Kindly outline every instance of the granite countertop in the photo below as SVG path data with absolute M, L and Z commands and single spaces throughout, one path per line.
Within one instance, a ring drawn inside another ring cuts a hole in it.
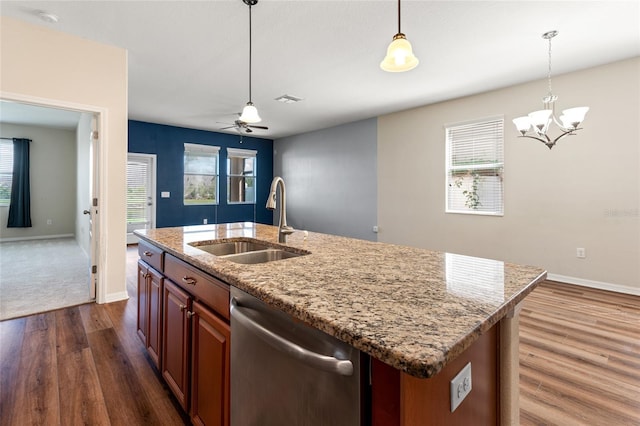
M 396 368 L 419 378 L 432 377 L 467 348 L 484 332 L 492 327 L 510 311 L 546 277 L 546 271 L 540 268 L 460 255 L 310 232 L 307 237 L 300 230 L 288 236 L 286 246 L 294 250 L 307 250 L 309 255 L 260 264 L 244 265 L 220 258 L 193 247 L 188 243 L 234 238 L 257 239 L 277 246 L 277 227 L 247 222 L 239 223 L 154 229 L 135 232 L 138 236 L 216 277 L 313 326 Z

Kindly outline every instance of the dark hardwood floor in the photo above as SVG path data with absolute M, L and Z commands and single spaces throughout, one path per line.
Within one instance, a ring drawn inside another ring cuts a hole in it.
M 189 423 L 155 369 L 136 333 L 136 247 L 129 247 L 127 254 L 127 288 L 130 300 L 101 305 L 91 304 L 0 322 L 0 425 L 181 425 Z M 520 349 L 521 425 L 640 425 L 640 298 L 545 281 L 526 299 L 521 316 Z

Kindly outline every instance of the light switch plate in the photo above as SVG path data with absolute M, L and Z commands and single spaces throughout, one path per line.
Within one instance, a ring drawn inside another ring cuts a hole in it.
M 162 191 L 161 194 L 161 198 L 170 198 L 170 192 L 168 191 Z
M 470 392 L 472 388 L 471 364 L 469 361 L 465 366 L 450 382 L 450 390 L 451 412 L 452 412 L 457 408 Z

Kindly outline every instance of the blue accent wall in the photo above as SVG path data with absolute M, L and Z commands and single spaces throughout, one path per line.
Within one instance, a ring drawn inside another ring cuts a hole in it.
M 273 213 L 266 209 L 265 205 L 273 176 L 273 140 L 243 136 L 241 145 L 239 135 L 220 133 L 130 120 L 128 124 L 128 152 L 135 153 L 155 154 L 157 158 L 156 211 L 156 227 L 183 226 L 201 224 L 205 218 L 210 223 L 220 223 L 244 221 L 255 221 L 261 223 L 271 224 L 273 220 Z M 183 206 L 183 195 L 184 143 L 193 143 L 220 147 L 219 180 L 219 204 L 215 206 Z M 227 147 L 257 150 L 257 196 L 256 205 L 238 204 L 227 205 L 226 171 Z M 164 191 L 170 192 L 170 198 L 161 198 L 160 194 Z

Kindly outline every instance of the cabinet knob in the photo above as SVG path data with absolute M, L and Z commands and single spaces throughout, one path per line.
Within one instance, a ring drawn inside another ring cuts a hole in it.
M 143 254 L 148 257 L 151 257 L 153 253 L 149 251 L 144 251 Z
M 182 305 L 182 303 L 179 307 L 181 312 L 182 311 L 183 311 L 187 308 L 186 305 Z
M 195 313 L 191 311 L 187 311 L 186 316 L 187 314 L 187 318 L 190 318 L 195 315 Z
M 182 278 L 182 282 L 188 285 L 196 285 L 197 280 L 191 277 L 185 276 Z

